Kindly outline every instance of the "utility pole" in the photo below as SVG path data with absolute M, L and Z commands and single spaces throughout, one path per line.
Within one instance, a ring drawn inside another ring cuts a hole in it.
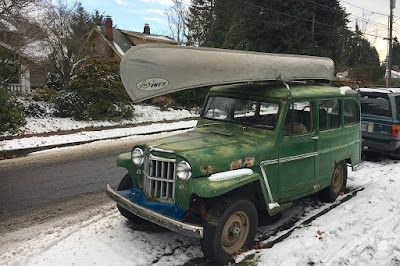
M 388 46 L 387 65 L 387 78 L 386 85 L 388 88 L 391 87 L 391 79 L 392 61 L 392 43 L 393 37 L 392 39 L 393 33 L 392 35 L 393 27 L 393 10 L 395 7 L 395 1 L 397 0 L 390 0 L 390 7 L 389 26 L 389 31 Z

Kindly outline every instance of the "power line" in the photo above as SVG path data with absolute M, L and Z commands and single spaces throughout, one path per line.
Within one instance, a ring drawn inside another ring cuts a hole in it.
M 344 0 L 339 0 L 342 2 L 346 3 L 351 6 L 367 11 L 373 14 L 376 14 L 388 17 L 390 15 L 382 13 L 374 11 L 369 10 L 365 8 L 355 5 Z
M 266 10 L 283 15 L 294 18 L 304 21 L 311 22 L 327 27 L 331 29 L 335 29 L 335 28 L 328 24 L 315 21 L 297 16 L 289 14 L 269 8 L 266 7 L 253 4 L 240 0 L 239 2 L 241 2 L 247 5 L 252 5 L 250 6 L 261 8 L 261 10 Z M 386 37 L 379 36 L 375 34 L 364 33 L 364 35 L 378 38 L 385 39 Z M 387 29 L 386 27 L 385 29 Z

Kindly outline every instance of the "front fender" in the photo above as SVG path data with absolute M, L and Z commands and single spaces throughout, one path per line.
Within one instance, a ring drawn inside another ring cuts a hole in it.
M 131 157 L 131 153 L 127 152 L 129 153 L 125 153 L 118 155 L 117 160 L 117 166 L 120 167 L 129 168 L 132 164 Z
M 225 180 L 216 181 L 212 181 L 207 177 L 199 178 L 195 179 L 190 182 L 190 189 L 192 192 L 200 197 L 208 198 L 217 197 L 235 189 L 243 186 L 257 180 L 262 180 L 262 176 L 257 173 L 251 173 L 253 174 L 240 176 L 232 178 Z

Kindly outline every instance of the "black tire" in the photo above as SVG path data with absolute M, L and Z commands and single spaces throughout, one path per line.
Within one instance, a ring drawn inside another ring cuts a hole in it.
M 145 220 L 135 215 L 117 204 L 117 207 L 122 216 L 123 216 L 133 223 L 143 223 Z M 120 182 L 118 186 L 117 191 L 127 190 L 133 187 L 133 185 L 131 177 L 129 174 L 126 174 L 122 180 Z
M 347 181 L 347 165 L 345 161 L 341 161 L 335 165 L 332 175 L 331 182 L 329 186 L 324 189 L 320 192 L 321 199 L 327 202 L 333 202 L 340 194 L 341 193 L 345 191 L 345 189 Z
M 217 204 L 210 208 L 207 213 L 203 225 L 204 234 L 201 240 L 201 246 L 204 256 L 212 263 L 218 265 L 223 265 L 228 263 L 232 255 L 238 251 L 252 248 L 258 225 L 258 216 L 257 211 L 254 205 L 251 201 L 244 199 L 223 199 Z

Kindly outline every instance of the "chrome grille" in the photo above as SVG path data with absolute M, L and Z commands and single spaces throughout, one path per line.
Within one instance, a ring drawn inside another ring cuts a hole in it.
M 144 191 L 151 197 L 159 198 L 164 199 L 174 199 L 175 184 L 176 166 L 176 160 L 174 159 L 163 158 L 150 155 L 149 157 L 145 157 L 144 168 Z

